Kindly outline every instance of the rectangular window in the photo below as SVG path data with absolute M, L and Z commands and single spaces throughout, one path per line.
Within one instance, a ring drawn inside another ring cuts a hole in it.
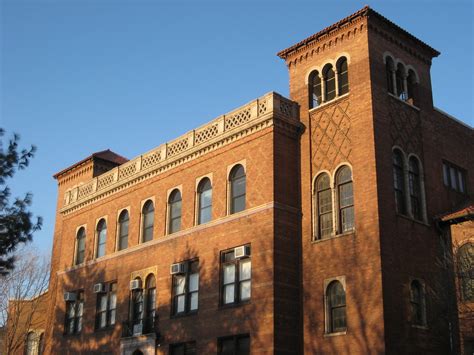
M 189 341 L 191 342 L 172 344 L 170 346 L 170 352 L 169 350 L 170 355 L 193 355 L 197 354 L 196 349 L 196 342 L 194 341 Z
M 199 276 L 199 261 L 197 260 L 186 262 L 186 271 L 183 273 L 173 275 L 173 297 L 172 302 L 173 308 L 173 315 L 178 315 L 196 312 L 198 309 Z
M 226 251 L 221 254 L 221 268 L 222 272 L 221 281 L 221 301 L 222 305 L 234 304 L 250 300 L 251 296 L 251 269 L 250 246 L 245 246 L 244 249 L 246 251 L 243 256 L 239 255 L 236 258 L 235 251 L 236 248 L 229 251 Z
M 250 335 L 238 335 L 236 336 L 227 337 L 218 339 L 218 355 L 246 355 L 250 354 Z
M 116 320 L 116 297 L 117 286 L 116 282 L 106 284 L 106 291 L 102 293 L 97 293 L 96 319 L 96 329 L 103 329 L 114 325 Z
M 443 181 L 445 186 L 453 190 L 457 191 L 461 193 L 466 193 L 466 171 L 463 169 L 458 167 L 451 163 L 447 162 L 443 162 Z
M 76 291 L 76 301 L 70 301 L 66 302 L 66 308 L 65 323 L 64 334 L 77 334 L 81 332 L 82 328 L 83 311 L 84 303 L 84 291 Z

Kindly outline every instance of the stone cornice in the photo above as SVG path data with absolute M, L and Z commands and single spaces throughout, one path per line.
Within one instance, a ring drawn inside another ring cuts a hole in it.
M 299 109 L 298 104 L 272 92 L 214 120 L 209 123 L 130 161 L 94 178 L 87 182 L 66 191 L 64 201 L 64 207 L 59 210 L 61 214 L 66 215 L 123 190 L 167 171 L 263 129 L 275 125 L 293 134 L 301 130 L 302 126 L 299 120 Z

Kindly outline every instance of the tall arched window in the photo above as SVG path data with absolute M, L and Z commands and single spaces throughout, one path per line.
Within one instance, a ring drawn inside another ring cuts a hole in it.
M 317 215 L 316 217 L 317 225 L 317 238 L 323 239 L 331 236 L 333 229 L 333 219 L 332 196 L 332 192 L 330 184 L 330 179 L 328 173 L 323 173 L 316 179 L 315 186 L 315 202 L 316 206 L 315 211 Z
M 425 325 L 425 298 L 422 285 L 418 280 L 413 280 L 410 285 L 410 293 L 411 313 L 412 323 L 415 325 Z
M 128 243 L 129 221 L 129 214 L 127 210 L 123 210 L 120 214 L 119 216 L 118 231 L 118 250 L 122 250 L 127 248 L 128 247 Z
M 106 243 L 107 229 L 107 225 L 105 219 L 101 219 L 97 225 L 97 229 L 96 233 L 97 237 L 97 242 L 96 257 L 101 257 L 105 255 L 106 251 Z
M 82 264 L 85 260 L 85 249 L 86 235 L 85 228 L 81 227 L 77 233 L 76 240 L 76 257 L 75 264 L 77 265 Z
M 324 95 L 324 100 L 325 102 L 330 101 L 334 99 L 336 95 L 335 74 L 332 65 L 329 64 L 324 67 L 323 71 L 324 89 L 325 97 Z
M 395 200 L 396 204 L 397 212 L 401 214 L 406 214 L 406 203 L 405 196 L 406 196 L 405 192 L 404 163 L 404 158 L 402 152 L 398 149 L 393 150 L 393 172 L 394 182 Z
M 391 57 L 387 57 L 386 60 L 386 72 L 387 84 L 388 92 L 395 94 L 394 87 L 395 71 L 393 59 Z
M 457 260 L 457 265 L 458 273 L 460 278 L 460 282 L 462 298 L 465 301 L 474 301 L 474 243 L 467 243 L 460 247 L 458 251 Z
M 133 290 L 132 291 L 131 313 L 132 323 L 133 325 L 142 324 L 143 320 L 144 312 L 144 307 L 143 290 L 142 288 L 138 288 Z M 141 280 L 140 278 L 136 278 L 135 280 Z
M 38 355 L 39 340 L 38 335 L 34 332 L 32 331 L 28 333 L 26 340 L 25 354 L 28 355 Z
M 327 333 L 334 333 L 344 331 L 346 330 L 346 295 L 342 283 L 336 280 L 331 282 L 327 287 L 326 293 L 327 315 Z
M 309 109 L 317 107 L 322 103 L 322 101 L 321 79 L 318 71 L 314 71 L 310 73 L 308 85 L 309 91 Z
M 154 275 L 150 274 L 146 280 L 146 305 L 145 310 L 146 314 L 145 319 L 146 319 L 145 324 L 145 330 L 148 334 L 148 332 L 153 332 L 155 327 L 154 326 L 155 322 L 156 306 L 156 281 Z
M 209 178 L 205 178 L 200 181 L 198 188 L 198 205 L 197 224 L 202 224 L 208 222 L 212 219 L 212 187 L 211 182 Z
M 400 62 L 397 67 L 396 74 L 396 80 L 397 96 L 401 99 L 406 101 L 407 95 L 405 91 L 405 68 Z
M 409 187 L 410 197 L 411 213 L 413 218 L 418 220 L 422 220 L 422 213 L 421 190 L 421 182 L 419 162 L 414 156 L 409 159 Z
M 239 212 L 245 210 L 246 198 L 246 178 L 245 171 L 242 165 L 238 164 L 232 168 L 229 178 L 230 186 L 230 212 L 231 214 Z
M 145 242 L 153 240 L 154 217 L 154 206 L 152 201 L 148 200 L 144 205 L 142 209 L 142 242 Z
M 416 105 L 417 97 L 417 81 L 415 72 L 411 69 L 408 71 L 407 82 L 407 93 L 408 97 L 407 98 L 410 103 L 414 105 Z
M 348 69 L 348 65 L 346 57 L 342 57 L 340 58 L 339 58 L 337 63 L 338 81 L 338 96 L 343 95 L 349 92 L 349 86 Z
M 181 218 L 182 200 L 180 190 L 176 189 L 172 191 L 169 197 L 168 205 L 169 215 L 169 220 L 168 231 L 170 234 L 179 231 L 181 228 Z
M 354 212 L 353 189 L 352 174 L 351 170 L 348 166 L 344 166 L 337 171 L 336 180 L 338 200 L 339 216 L 338 214 L 339 224 L 339 232 L 342 233 L 350 231 L 354 228 Z

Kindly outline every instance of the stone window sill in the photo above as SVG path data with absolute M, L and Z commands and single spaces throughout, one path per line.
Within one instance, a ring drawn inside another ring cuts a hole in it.
M 344 331 L 331 333 L 326 333 L 325 332 L 324 337 L 332 337 L 345 335 L 347 334 L 347 330 Z
M 420 111 L 420 108 L 412 104 L 407 101 L 401 99 L 397 96 L 389 92 L 388 91 L 388 95 L 395 99 L 416 110 L 416 111 Z
M 336 102 L 340 100 L 349 96 L 350 92 L 345 94 L 344 94 L 333 99 L 329 101 L 323 103 L 316 107 L 309 109 L 309 111 L 310 113 L 319 109 L 323 107 L 327 106 Z
M 332 240 L 343 237 L 351 235 L 355 235 L 355 231 L 353 228 L 353 230 L 345 232 L 346 233 L 337 234 L 333 235 L 330 237 L 322 239 L 313 239 L 311 243 L 316 244 Z

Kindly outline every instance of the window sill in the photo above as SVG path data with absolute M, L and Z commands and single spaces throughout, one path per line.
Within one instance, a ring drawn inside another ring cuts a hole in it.
M 317 110 L 323 107 L 327 106 L 345 98 L 349 96 L 350 92 L 345 94 L 344 94 L 335 98 L 330 101 L 325 102 L 318 106 L 313 108 L 309 109 L 309 113 L 313 113 L 312 112 Z
M 324 337 L 332 337 L 345 335 L 347 334 L 347 330 L 338 332 L 330 333 L 324 333 Z
M 396 215 L 401 218 L 418 224 L 422 225 L 426 227 L 431 227 L 429 226 L 431 225 L 426 222 L 419 220 L 415 219 L 411 217 L 397 212 Z
M 389 92 L 387 92 L 389 96 L 390 96 L 395 99 L 416 110 L 417 111 L 421 111 L 420 108 L 406 101 L 401 99 L 397 96 Z
M 322 239 L 313 239 L 311 243 L 316 244 L 332 240 L 343 237 L 353 235 L 355 235 L 355 231 L 354 229 L 352 230 L 344 233 L 338 234 L 336 234 L 330 237 Z
M 247 301 L 245 301 L 228 304 L 223 304 L 219 305 L 219 309 L 223 310 L 225 309 L 229 309 L 236 308 L 250 304 L 252 302 L 249 300 Z
M 423 330 L 427 330 L 429 329 L 427 325 L 418 325 L 412 324 L 411 327 L 414 328 Z

